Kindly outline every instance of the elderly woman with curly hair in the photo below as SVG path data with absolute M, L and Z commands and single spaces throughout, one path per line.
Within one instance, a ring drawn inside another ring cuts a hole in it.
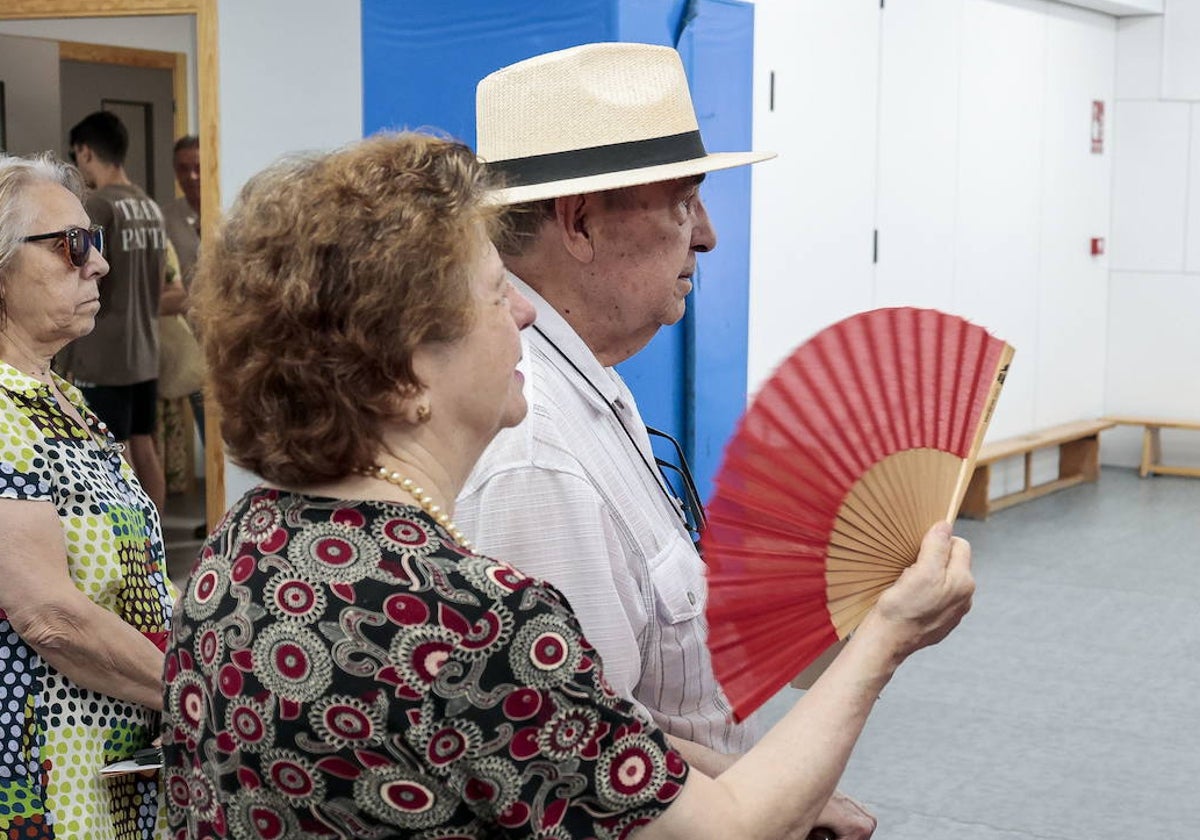
M 766 738 L 717 780 L 689 767 L 656 726 L 605 682 L 603 665 L 559 591 L 475 551 L 454 523 L 452 505 L 474 462 L 499 429 L 517 424 L 525 414 L 519 331 L 533 321 L 533 307 L 513 287 L 490 240 L 497 227 L 486 171 L 464 145 L 423 135 L 378 136 L 339 151 L 277 166 L 251 180 L 200 263 L 198 308 L 223 431 L 232 458 L 266 479 L 234 505 L 209 537 L 191 574 L 167 651 L 164 743 L 169 819 L 176 837 L 317 838 L 627 837 L 652 838 L 804 837 L 831 793 L 876 696 L 906 655 L 948 633 L 969 606 L 969 548 L 941 528 L 930 532 L 918 561 L 888 593 L 819 682 Z
M 47 156 L 31 159 L 0 156 L 0 837 L 126 840 L 159 836 L 158 780 L 133 774 L 102 779 L 101 767 L 149 745 L 157 732 L 162 699 L 163 652 L 172 602 L 158 515 L 105 425 L 89 410 L 80 392 L 50 370 L 51 358 L 68 343 L 92 331 L 99 306 L 99 284 L 107 272 L 101 228 L 92 226 L 83 205 L 83 181 L 78 171 Z

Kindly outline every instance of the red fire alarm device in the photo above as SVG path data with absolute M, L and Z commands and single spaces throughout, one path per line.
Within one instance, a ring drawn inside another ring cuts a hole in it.
M 1091 152 L 1094 154 L 1103 154 L 1104 117 L 1105 104 L 1102 100 L 1093 100 L 1092 105 L 1091 140 Z
M 1104 255 L 1105 251 L 1105 239 L 1102 237 L 1094 237 L 1090 239 L 1090 252 L 1092 256 Z

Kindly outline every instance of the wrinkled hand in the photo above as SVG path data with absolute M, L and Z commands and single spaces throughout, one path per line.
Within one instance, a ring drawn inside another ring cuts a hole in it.
M 817 827 L 809 834 L 810 840 L 823 840 L 828 837 L 832 840 L 870 840 L 877 825 L 877 819 L 855 800 L 836 790 L 823 809 L 816 822 Z
M 950 633 L 970 608 L 975 584 L 970 571 L 970 546 L 965 540 L 952 536 L 950 526 L 941 521 L 930 529 L 923 540 L 917 560 L 902 573 L 894 585 L 881 596 L 873 612 L 876 619 L 886 625 L 895 638 L 902 656 L 906 656 L 921 648 L 938 643 Z

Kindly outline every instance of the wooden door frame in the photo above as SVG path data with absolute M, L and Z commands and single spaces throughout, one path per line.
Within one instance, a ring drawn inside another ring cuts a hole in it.
M 0 8 L 0 19 L 36 19 L 178 15 L 192 15 L 196 21 L 197 51 L 198 129 L 201 145 L 201 175 L 202 237 L 210 238 L 215 232 L 221 206 L 219 184 L 219 93 L 217 0 L 6 0 Z M 216 406 L 206 405 L 206 435 L 205 458 L 207 523 L 214 526 L 225 510 L 224 454 Z
M 187 54 L 182 53 L 59 40 L 58 44 L 60 61 L 64 60 L 105 64 L 127 67 L 166 70 L 171 71 L 173 107 L 173 138 L 179 138 L 189 133 L 190 95 L 187 74 Z M 182 194 L 176 183 L 176 196 Z

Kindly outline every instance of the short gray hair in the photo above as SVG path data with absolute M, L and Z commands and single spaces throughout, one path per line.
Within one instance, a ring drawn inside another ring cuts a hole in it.
M 550 198 L 508 206 L 505 210 L 494 243 L 501 256 L 523 256 L 537 239 L 544 225 L 556 216 L 556 198 Z M 634 203 L 637 187 L 621 187 L 598 192 L 603 197 L 606 207 L 629 207 Z
M 4 285 L 24 236 L 32 234 L 27 230 L 35 209 L 27 200 L 27 191 L 35 183 L 49 183 L 64 187 L 83 202 L 87 193 L 83 177 L 75 167 L 58 159 L 50 151 L 26 157 L 0 155 L 0 329 L 7 325 L 7 316 L 4 300 Z

